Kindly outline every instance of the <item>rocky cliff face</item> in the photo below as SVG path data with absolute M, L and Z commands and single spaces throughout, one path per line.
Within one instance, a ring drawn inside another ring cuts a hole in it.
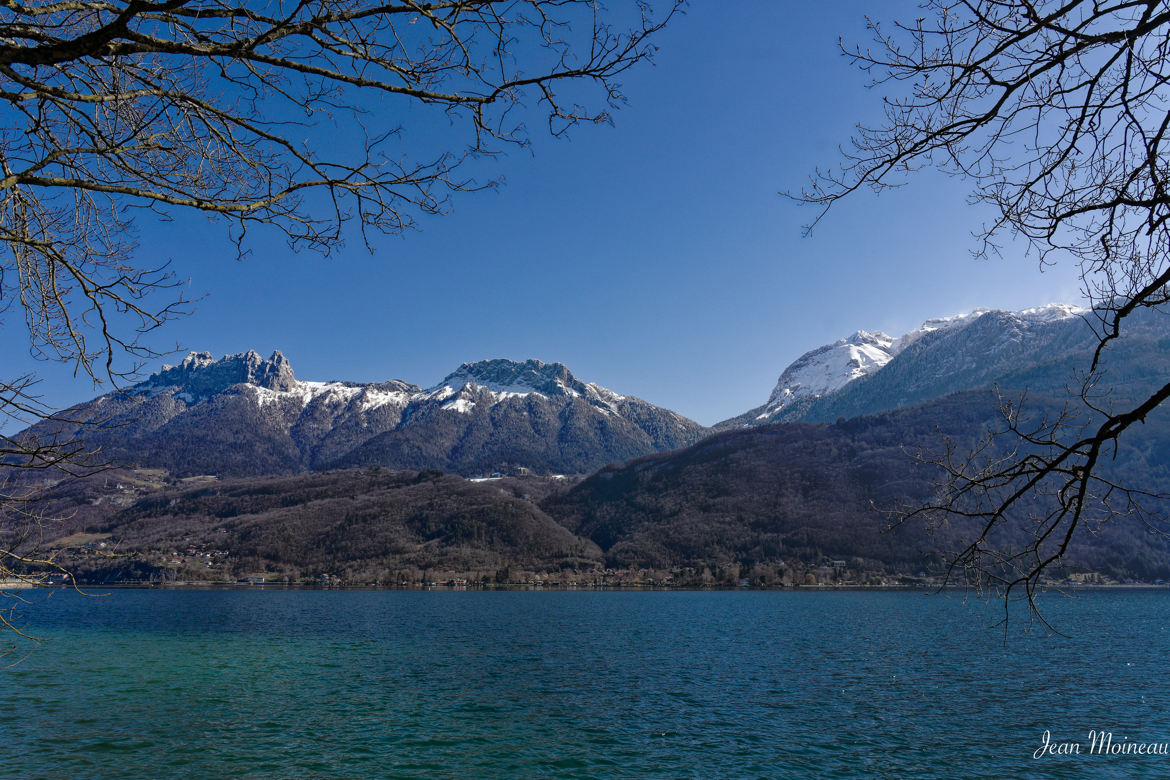
M 278 350 L 266 361 L 255 350 L 240 354 L 227 356 L 220 360 L 215 360 L 209 352 L 192 352 L 177 366 L 167 366 L 142 384 L 155 387 L 182 387 L 184 392 L 192 401 L 205 398 L 236 384 L 248 384 L 274 391 L 290 391 L 297 385 L 290 363 Z

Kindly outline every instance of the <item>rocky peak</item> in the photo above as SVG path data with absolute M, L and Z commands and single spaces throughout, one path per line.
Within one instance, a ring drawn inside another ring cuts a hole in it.
M 297 385 L 291 365 L 280 351 L 275 351 L 266 361 L 257 352 L 251 351 L 227 356 L 215 361 L 209 352 L 190 352 L 178 366 L 164 366 L 160 372 L 152 376 L 145 384 L 156 387 L 178 386 L 193 396 L 206 397 L 236 384 L 247 383 L 273 391 L 290 391 Z
M 524 394 L 535 392 L 547 396 L 584 395 L 587 387 L 574 377 L 563 363 L 546 363 L 533 359 L 521 362 L 504 359 L 493 359 L 464 364 L 440 383 L 439 387 L 446 386 L 458 391 L 470 383 L 497 392 Z

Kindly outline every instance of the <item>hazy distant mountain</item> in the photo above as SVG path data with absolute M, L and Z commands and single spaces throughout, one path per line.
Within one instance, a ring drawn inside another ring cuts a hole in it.
M 767 403 L 714 427 L 728 429 L 791 421 L 829 422 L 917 404 L 958 392 L 989 389 L 997 384 L 1003 390 L 1059 395 L 1074 381 L 1074 372 L 1085 369 L 1097 340 L 1093 327 L 1100 323 L 1092 311 L 1063 303 L 1014 312 L 981 309 L 958 317 L 926 321 L 921 327 L 898 338 L 862 331 L 849 338 L 806 353 L 783 372 Z M 1139 393 L 1156 371 L 1170 338 L 1170 320 L 1157 311 L 1139 313 L 1128 320 L 1124 338 L 1112 343 L 1105 354 L 1108 385 L 1121 394 Z
M 391 468 L 434 469 L 470 474 L 524 467 L 539 473 L 584 473 L 611 462 L 688 444 L 700 437 L 703 427 L 674 413 L 577 379 L 559 362 L 493 360 L 465 364 L 430 390 L 398 380 L 376 383 L 299 381 L 280 351 L 265 360 L 253 351 L 215 360 L 206 352 L 189 354 L 179 366 L 170 366 L 123 393 L 110 393 L 74 409 L 66 415 L 100 422 L 97 428 L 83 431 L 86 440 L 122 462 L 164 468 L 176 474 L 204 473 L 230 475 L 280 474 L 344 465 L 379 465 Z

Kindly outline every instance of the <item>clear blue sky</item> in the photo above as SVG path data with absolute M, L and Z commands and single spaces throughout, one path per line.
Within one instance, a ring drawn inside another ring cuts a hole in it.
M 423 221 L 423 232 L 378 239 L 372 256 L 357 241 L 328 260 L 308 252 L 293 254 L 280 242 L 254 244 L 251 259 L 238 263 L 222 228 L 196 215 L 162 227 L 144 224 L 142 257 L 170 259 L 193 293 L 207 295 L 194 315 L 169 325 L 162 341 L 216 354 L 281 349 L 301 379 L 371 381 L 397 378 L 429 386 L 466 361 L 498 357 L 564 362 L 580 378 L 649 400 L 709 425 L 765 402 L 782 368 L 805 351 L 862 329 L 900 334 L 931 318 L 984 306 L 1014 309 L 1056 301 L 1081 300 L 1074 268 L 1040 270 L 1022 255 L 988 263 L 969 257 L 981 213 L 967 204 L 965 183 L 928 174 L 881 198 L 862 192 L 834 212 L 808 239 L 800 231 L 813 212 L 781 198 L 777 191 L 800 187 L 815 166 L 831 164 L 856 123 L 874 117 L 879 96 L 837 50 L 838 35 L 865 42 L 864 12 L 914 14 L 910 3 L 740 1 L 733 3 L 697 2 L 661 36 L 655 66 L 630 71 L 622 80 L 630 103 L 615 115 L 615 127 L 580 127 L 567 142 L 536 136 L 532 151 L 513 151 L 491 163 L 507 180 L 501 190 L 457 196 L 452 214 Z M 8 321 L 3 373 L 41 368 L 47 400 L 63 405 L 101 393 L 65 372 L 25 360 L 17 323 Z

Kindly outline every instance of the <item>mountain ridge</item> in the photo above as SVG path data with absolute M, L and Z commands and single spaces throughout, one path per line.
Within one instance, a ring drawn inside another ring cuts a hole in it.
M 436 469 L 466 474 L 521 468 L 540 473 L 585 473 L 610 462 L 687 444 L 699 437 L 704 427 L 671 411 L 576 378 L 564 364 L 497 359 L 465 363 L 430 389 L 400 380 L 368 383 L 300 380 L 279 350 L 266 359 L 250 350 L 215 360 L 208 352 L 191 352 L 177 365 L 166 367 L 124 391 L 108 393 L 63 414 L 100 425 L 53 432 L 82 435 L 85 440 L 137 465 L 158 466 L 178 473 L 277 474 L 350 465 L 375 465 L 393 468 Z M 49 426 L 33 427 L 32 433 L 49 432 Z
M 716 431 L 789 421 L 827 422 L 900 407 L 967 390 L 990 388 L 996 379 L 1015 370 L 1009 361 L 1025 356 L 1034 363 L 1046 362 L 1040 352 L 1056 338 L 1064 349 L 1084 352 L 1094 331 L 1086 322 L 1092 310 L 1069 304 L 1056 303 L 1014 311 L 980 308 L 956 316 L 927 319 L 921 326 L 898 337 L 863 330 L 830 344 L 807 351 L 785 368 L 765 404 L 711 426 Z M 907 364 L 917 362 L 920 374 L 934 372 L 936 382 L 927 383 L 904 369 Z M 962 359 L 950 359 L 943 353 L 949 350 Z M 931 361 L 938 363 L 934 370 L 925 365 Z M 1075 329 L 1079 338 L 1069 338 Z M 892 386 L 900 385 L 901 395 Z M 1029 352 L 1027 342 L 1035 342 Z

